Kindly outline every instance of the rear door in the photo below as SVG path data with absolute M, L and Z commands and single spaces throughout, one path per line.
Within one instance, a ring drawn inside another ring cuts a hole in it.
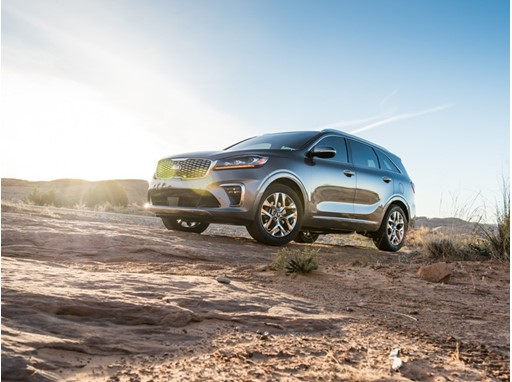
M 365 143 L 348 139 L 351 162 L 353 163 L 355 172 L 357 177 L 357 182 L 354 203 L 354 216 L 370 229 L 378 227 L 384 211 L 385 203 L 390 199 L 394 192 L 394 180 L 391 172 L 381 170 L 378 152 Z

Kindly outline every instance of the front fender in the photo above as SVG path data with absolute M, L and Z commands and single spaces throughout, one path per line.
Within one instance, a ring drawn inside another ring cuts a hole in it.
M 278 170 L 267 175 L 263 181 L 260 184 L 257 190 L 257 196 L 254 203 L 253 208 L 255 212 L 262 196 L 266 189 L 272 184 L 278 182 L 282 183 L 286 185 L 291 182 L 292 188 L 296 188 L 300 191 L 299 195 L 301 198 L 304 210 L 306 211 L 306 207 L 309 199 L 309 195 L 306 188 L 298 176 L 292 172 L 288 171 Z

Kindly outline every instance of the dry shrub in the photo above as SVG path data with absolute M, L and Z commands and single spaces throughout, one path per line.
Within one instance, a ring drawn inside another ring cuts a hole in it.
M 55 190 L 46 191 L 42 191 L 36 187 L 30 193 L 27 198 L 29 203 L 40 206 L 58 206 L 59 204 L 57 198 L 57 194 Z
M 83 203 L 88 207 L 107 206 L 121 206 L 126 207 L 128 204 L 128 196 L 125 190 L 119 182 L 113 180 L 97 182 L 83 195 Z
M 485 211 L 471 207 L 475 201 L 467 203 L 471 208 L 457 208 L 459 215 L 467 219 L 458 218 L 467 222 L 468 227 L 473 227 L 468 231 L 455 226 L 450 229 L 440 231 L 420 228 L 409 233 L 408 244 L 414 247 L 424 248 L 429 258 L 436 261 L 493 260 L 509 262 L 510 258 L 510 184 L 504 179 L 502 183 L 502 200 L 497 205 L 495 214 L 496 218 L 495 224 L 484 224 L 485 218 Z
M 482 261 L 492 259 L 492 249 L 488 242 L 478 236 L 474 235 L 470 237 L 455 236 L 453 237 L 444 237 L 432 238 L 425 243 L 425 248 L 430 259 L 436 261 L 466 261 L 475 260 Z
M 272 265 L 272 268 L 277 271 L 284 271 L 286 275 L 299 273 L 304 274 L 309 273 L 314 270 L 318 269 L 317 250 L 307 248 L 299 250 L 299 249 L 282 248 L 278 252 L 277 256 Z
M 451 239 L 441 238 L 442 239 L 433 240 L 426 242 L 426 248 L 427 250 L 435 260 L 445 260 L 454 258 L 458 256 L 458 251 L 454 243 Z
M 410 230 L 407 234 L 406 240 L 406 244 L 408 247 L 419 248 L 423 248 L 429 240 L 431 240 L 432 235 L 434 235 L 433 231 L 427 227 L 421 227 L 415 228 Z
M 502 185 L 502 196 L 501 205 L 497 206 L 496 211 L 496 226 L 480 226 L 480 233 L 489 248 L 491 258 L 495 260 L 506 261 L 510 260 L 510 183 L 504 179 Z

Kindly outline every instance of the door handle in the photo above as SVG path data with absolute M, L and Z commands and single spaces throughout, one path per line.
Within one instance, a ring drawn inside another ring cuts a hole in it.
M 348 177 L 351 177 L 355 175 L 355 172 L 354 172 L 350 170 L 344 170 L 344 175 Z
M 391 178 L 387 177 L 383 177 L 382 179 L 385 183 L 389 183 L 393 180 Z

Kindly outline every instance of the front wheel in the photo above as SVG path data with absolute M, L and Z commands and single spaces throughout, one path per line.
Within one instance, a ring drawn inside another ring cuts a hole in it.
M 294 190 L 287 186 L 279 184 L 275 184 L 270 186 L 264 193 L 258 205 L 257 212 L 254 221 L 246 227 L 250 235 L 257 241 L 270 245 L 279 246 L 284 245 L 296 238 L 300 231 L 303 216 L 302 205 L 300 198 Z
M 388 210 L 386 214 L 379 230 L 374 237 L 374 243 L 381 250 L 394 252 L 399 250 L 404 244 L 408 226 L 407 219 L 403 210 L 399 206 L 395 205 Z
M 177 218 L 165 217 L 161 217 L 162 221 L 164 225 L 167 229 L 185 232 L 197 233 L 199 234 L 205 231 L 208 227 L 210 223 L 201 222 L 189 221 Z

